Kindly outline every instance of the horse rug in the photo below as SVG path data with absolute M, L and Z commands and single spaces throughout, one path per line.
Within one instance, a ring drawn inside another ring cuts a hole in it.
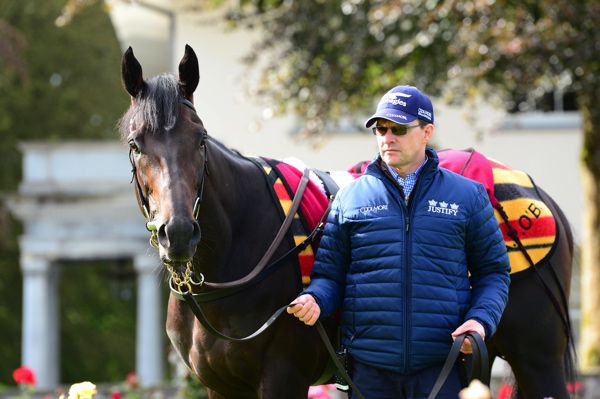
M 310 178 L 299 207 L 292 221 L 290 229 L 295 245 L 301 244 L 317 226 L 328 205 L 329 200 L 324 193 L 323 189 L 312 172 Z M 293 200 L 303 174 L 299 169 L 304 169 L 295 167 L 288 163 L 273 159 L 261 157 L 256 159 L 263 169 L 276 199 L 279 204 L 282 220 L 288 215 Z M 319 243 L 315 240 L 297 255 L 303 285 L 307 286 L 310 282 L 310 275 L 314 262 L 314 255 Z
M 534 264 L 537 265 L 550 255 L 556 243 L 557 222 L 550 208 L 545 202 L 532 179 L 526 173 L 509 167 L 472 149 L 466 150 L 453 150 L 449 149 L 438 151 L 440 166 L 448 169 L 483 184 L 489 197 L 505 240 L 511 268 L 511 274 L 518 273 L 532 266 L 514 239 L 510 236 L 509 231 L 513 229 Z
M 532 265 L 508 232 L 513 229 L 534 265 L 541 263 L 550 255 L 556 243 L 557 224 L 550 208 L 545 202 L 532 179 L 526 173 L 511 168 L 474 150 L 448 150 L 438 151 L 440 166 L 479 182 L 484 186 L 492 205 L 506 244 L 512 274 L 528 269 Z M 283 218 L 287 215 L 302 176 L 305 165 L 297 159 L 286 159 L 286 162 L 268 158 L 258 158 L 257 160 L 263 168 L 278 204 Z M 297 246 L 315 229 L 327 207 L 329 200 L 325 194 L 324 184 L 316 174 L 311 171 L 309 182 L 297 212 L 290 228 L 294 242 Z M 314 258 L 319 242 L 315 240 L 297 255 L 304 286 L 309 284 Z M 329 172 L 330 175 L 341 187 L 362 176 L 369 162 L 363 161 L 354 165 L 346 171 Z

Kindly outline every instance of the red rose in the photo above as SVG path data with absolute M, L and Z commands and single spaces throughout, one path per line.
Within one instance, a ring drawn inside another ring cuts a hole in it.
M 14 370 L 13 374 L 13 378 L 17 384 L 28 384 L 35 385 L 36 381 L 35 380 L 35 376 L 33 370 L 26 366 L 22 366 Z

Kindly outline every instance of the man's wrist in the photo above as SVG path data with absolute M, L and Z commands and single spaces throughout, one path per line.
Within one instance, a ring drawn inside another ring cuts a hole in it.
M 480 324 L 483 328 L 484 332 L 484 334 L 483 338 L 485 339 L 489 334 L 489 328 L 484 321 L 476 317 L 474 317 L 470 319 Z

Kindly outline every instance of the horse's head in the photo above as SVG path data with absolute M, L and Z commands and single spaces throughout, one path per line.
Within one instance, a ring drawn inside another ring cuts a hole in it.
M 165 74 L 146 80 L 142 77 L 142 68 L 130 47 L 124 54 L 122 61 L 122 77 L 124 85 L 131 98 L 131 106 L 119 123 L 122 139 L 129 144 L 135 189 L 139 205 L 147 219 L 147 228 L 152 231 L 152 243 L 158 248 L 161 259 L 165 264 L 174 266 L 183 265 L 192 259 L 201 236 L 197 215 L 206 173 L 206 131 L 193 106 L 193 93 L 199 82 L 198 60 L 192 48 L 186 45 L 185 54 L 179 65 L 179 78 Z

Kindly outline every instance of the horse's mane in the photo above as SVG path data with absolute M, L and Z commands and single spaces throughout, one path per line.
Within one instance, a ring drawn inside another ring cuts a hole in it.
M 117 127 L 124 142 L 129 134 L 129 126 L 132 119 L 139 125 L 144 124 L 149 131 L 154 132 L 159 132 L 161 127 L 165 129 L 169 129 L 175 126 L 177 118 L 177 109 L 179 105 L 180 94 L 177 80 L 172 74 L 161 74 L 146 81 L 143 90 L 136 99 L 136 106 L 131 106 L 128 110 L 118 122 Z M 239 151 L 230 148 L 213 137 L 210 137 L 211 141 L 224 151 L 238 157 L 246 158 Z
M 242 154 L 237 150 L 229 147 L 223 143 L 212 136 L 208 136 L 208 139 L 217 146 L 223 151 L 228 153 L 234 156 L 235 157 L 248 158 Z
M 145 125 L 148 130 L 154 132 L 158 132 L 160 128 L 169 129 L 176 125 L 177 113 L 177 109 L 180 96 L 178 88 L 178 83 L 175 77 L 169 74 L 161 74 L 146 81 L 144 87 L 139 95 L 136 99 L 136 106 L 131 106 L 117 124 L 122 140 L 126 139 L 129 133 L 130 121 L 133 119 L 138 126 Z

